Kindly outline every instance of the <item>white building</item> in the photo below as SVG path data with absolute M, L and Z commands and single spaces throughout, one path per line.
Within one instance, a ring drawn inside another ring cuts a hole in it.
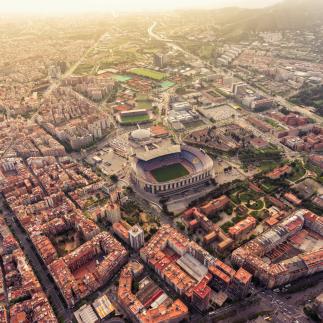
M 80 309 L 73 313 L 78 323 L 97 323 L 99 320 L 93 309 L 90 305 L 84 304 Z
M 190 110 L 191 108 L 191 106 L 189 102 L 185 101 L 183 102 L 176 102 L 172 104 L 172 109 L 176 111 Z
M 138 225 L 134 225 L 129 231 L 130 244 L 132 248 L 133 248 L 136 250 L 140 249 L 144 244 L 144 232 L 142 228 Z
M 244 94 L 247 87 L 247 85 L 246 84 L 242 82 L 237 82 L 239 83 L 233 83 L 232 86 L 232 91 L 235 96 L 240 96 Z
M 169 60 L 169 56 L 166 54 L 165 54 L 158 53 L 154 55 L 154 64 L 160 68 L 164 68 L 167 64 Z

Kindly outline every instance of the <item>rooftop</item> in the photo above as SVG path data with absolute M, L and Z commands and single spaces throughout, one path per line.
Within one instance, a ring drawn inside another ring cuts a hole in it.
M 252 279 L 252 275 L 247 271 L 242 268 L 239 268 L 235 275 L 235 278 L 244 284 L 248 284 L 251 280 Z
M 179 153 L 181 152 L 181 146 L 179 145 L 172 145 L 174 146 L 170 146 L 152 150 L 148 151 L 138 152 L 136 155 L 137 158 L 144 161 L 148 161 L 162 156 L 170 154 Z
M 151 133 L 150 131 L 146 129 L 140 129 L 142 128 L 135 130 L 131 132 L 131 137 L 135 140 L 147 140 L 151 137 Z

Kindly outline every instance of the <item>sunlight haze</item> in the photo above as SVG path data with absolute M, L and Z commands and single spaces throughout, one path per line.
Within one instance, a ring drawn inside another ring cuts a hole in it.
M 202 0 L 198 1 L 192 0 L 179 0 L 175 1 L 171 0 L 156 1 L 146 0 L 118 0 L 71 0 L 67 1 L 61 0 L 14 0 L 10 1 L 4 0 L 0 0 L 0 13 L 17 13 L 21 14 L 36 13 L 44 13 L 48 14 L 59 13 L 76 13 L 102 11 L 109 11 L 113 10 L 120 11 L 136 11 L 149 10 L 153 11 L 160 10 L 166 10 L 186 8 L 211 8 L 232 6 L 251 7 L 264 7 L 279 2 L 279 0 Z

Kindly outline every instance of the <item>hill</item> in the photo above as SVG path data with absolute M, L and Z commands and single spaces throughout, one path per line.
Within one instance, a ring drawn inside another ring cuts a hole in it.
M 228 33 L 237 32 L 241 33 L 257 31 L 305 30 L 303 29 L 309 30 L 318 25 L 323 26 L 323 0 L 286 0 L 278 4 L 270 7 L 258 9 L 227 8 L 214 11 L 214 18 L 222 27 L 224 34 Z

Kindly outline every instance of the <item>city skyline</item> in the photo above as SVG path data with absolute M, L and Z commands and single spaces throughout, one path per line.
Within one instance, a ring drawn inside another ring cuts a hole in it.
M 113 1 L 97 0 L 72 0 L 68 1 L 58 0 L 14 0 L 9 2 L 5 0 L 0 0 L 0 12 L 3 14 L 44 14 L 48 15 L 59 14 L 65 14 L 95 12 L 103 12 L 118 11 L 122 12 L 155 11 L 180 9 L 217 8 L 235 6 L 249 8 L 257 8 L 269 6 L 279 2 L 282 0 L 263 0 L 259 1 L 253 0 L 202 0 L 197 3 L 195 0 L 182 0 L 174 1 L 168 0 L 160 1 L 138 0 L 140 1 L 125 0 Z

